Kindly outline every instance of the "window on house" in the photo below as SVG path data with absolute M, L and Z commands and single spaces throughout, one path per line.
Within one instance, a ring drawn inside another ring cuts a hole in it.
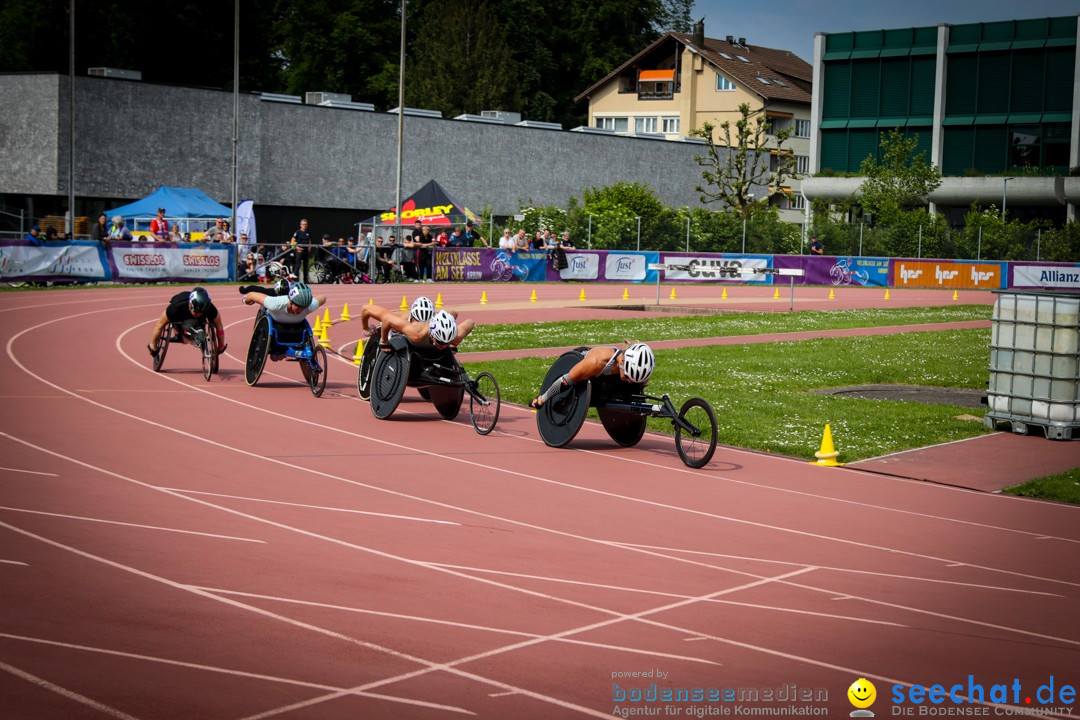
M 628 118 L 624 117 L 596 117 L 596 127 L 623 133 L 627 132 L 628 126 Z
M 728 60 L 732 60 L 733 58 L 728 54 L 724 52 L 719 52 L 718 54 L 724 58 Z
M 741 55 L 740 55 L 735 56 L 741 61 L 745 63 L 750 63 L 750 61 L 745 57 Z
M 665 134 L 678 134 L 680 131 L 680 118 L 677 116 L 673 117 L 666 117 L 662 118 L 662 132 Z
M 1020 167 L 1029 165 L 1037 168 L 1040 164 L 1041 126 L 1014 126 L 1011 135 L 1011 166 Z
M 790 205 L 791 209 L 801 210 L 805 209 L 805 200 L 801 193 L 796 193 L 789 196 L 790 201 Z
M 810 134 L 811 124 L 809 120 L 795 120 L 795 136 L 802 138 L 809 138 Z
M 758 76 L 755 78 L 761 83 L 765 85 L 770 85 L 770 81 L 768 79 Z
M 657 133 L 658 123 L 658 118 L 654 116 L 650 117 L 639 117 L 635 118 L 635 134 L 653 134 Z
M 787 87 L 787 84 L 783 81 L 779 79 L 774 78 L 773 81 L 775 84 L 781 87 Z
M 716 91 L 734 91 L 736 88 L 735 84 L 730 80 L 724 76 L 718 73 L 716 77 Z
M 800 174 L 807 174 L 809 171 L 809 157 L 804 155 L 796 155 L 796 172 Z

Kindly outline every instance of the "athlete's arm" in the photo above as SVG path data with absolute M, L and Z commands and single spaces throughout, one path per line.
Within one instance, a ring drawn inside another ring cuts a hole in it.
M 157 349 L 158 339 L 162 331 L 165 327 L 170 322 L 165 311 L 163 311 L 152 332 L 152 335 L 150 343 L 150 347 L 156 350 Z

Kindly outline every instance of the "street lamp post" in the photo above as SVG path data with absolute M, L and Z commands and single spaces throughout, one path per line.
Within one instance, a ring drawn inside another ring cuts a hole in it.
M 636 216 L 637 224 L 637 251 L 640 251 L 640 244 L 641 224 L 641 220 L 640 216 Z
M 1007 184 L 1009 180 L 1015 179 L 1015 177 L 1004 177 L 1003 180 L 1003 194 L 1002 213 L 1001 215 L 1004 222 L 1006 219 L 1007 197 Z

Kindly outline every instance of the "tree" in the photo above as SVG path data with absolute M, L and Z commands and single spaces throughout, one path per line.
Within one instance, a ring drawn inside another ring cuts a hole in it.
M 724 140 L 722 146 L 718 146 L 714 137 L 716 126 L 708 122 L 690 132 L 691 136 L 705 139 L 708 153 L 695 159 L 703 168 L 702 177 L 706 184 L 697 188 L 703 203 L 721 201 L 736 210 L 741 217 L 747 218 L 774 195 L 783 192 L 779 189 L 787 178 L 798 178 L 795 168 L 795 156 L 783 146 L 793 132 L 791 128 L 775 131 L 776 145 L 773 149 L 766 145 L 766 135 L 769 128 L 764 114 L 757 110 L 756 118 L 747 103 L 743 103 L 738 108 L 740 116 L 735 122 L 735 135 L 733 143 L 731 121 L 726 121 L 718 125 Z M 766 188 L 764 197 L 755 197 L 753 192 L 756 185 Z M 776 170 L 770 169 L 774 150 L 776 159 Z
M 908 137 L 898 130 L 892 130 L 881 138 L 882 159 L 880 163 L 875 156 L 867 156 L 860 165 L 860 174 L 866 178 L 858 191 L 858 201 L 864 210 L 871 213 L 876 224 L 898 224 L 900 217 L 907 209 L 925 204 L 927 196 L 941 184 L 941 172 L 926 161 L 925 152 L 916 153 L 918 134 Z
M 422 107 L 437 108 L 450 117 L 463 113 L 477 114 L 483 110 L 516 108 L 521 104 L 517 92 L 516 69 L 499 23 L 485 3 L 475 5 L 469 0 L 450 0 L 427 6 L 420 21 L 419 36 L 435 38 L 442 37 L 453 39 L 451 43 L 423 42 L 414 44 L 415 52 L 407 69 L 407 97 L 410 103 Z
M 662 32 L 670 31 L 675 32 L 688 33 L 692 32 L 692 18 L 693 0 L 664 0 L 663 6 L 662 26 L 658 29 Z

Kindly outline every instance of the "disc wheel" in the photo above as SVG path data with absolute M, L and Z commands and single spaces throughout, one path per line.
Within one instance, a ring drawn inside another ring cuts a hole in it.
M 167 323 L 160 333 L 158 339 L 157 351 L 153 358 L 153 368 L 155 372 L 160 372 L 162 366 L 167 353 L 171 331 L 171 323 Z
M 357 390 L 360 398 L 366 401 L 370 401 L 372 372 L 377 358 L 379 338 L 373 335 L 367 341 L 362 352 L 357 379 Z
M 718 429 L 714 410 L 708 402 L 700 398 L 693 398 L 685 402 L 679 412 L 679 418 L 696 430 L 692 432 L 684 431 L 679 423 L 675 423 L 674 435 L 677 451 L 684 464 L 692 468 L 701 468 L 710 461 L 716 449 Z
M 301 360 L 301 363 L 308 363 L 307 380 L 312 393 L 316 398 L 320 397 L 323 393 L 325 389 L 327 380 L 327 355 L 326 350 L 312 339 L 311 344 L 312 353 L 310 360 Z
M 498 420 L 501 404 L 501 397 L 498 384 L 494 376 L 488 372 L 482 372 L 470 383 L 470 413 L 472 425 L 478 434 L 487 435 L 493 430 Z
M 405 390 L 409 371 L 409 359 L 408 350 L 395 350 L 389 353 L 380 353 L 372 372 L 370 400 L 373 414 L 380 419 L 388 418 L 397 407 Z
M 255 386 L 263 371 L 268 354 L 269 346 L 269 336 L 270 330 L 268 317 L 264 315 L 258 319 L 250 341 L 245 366 L 245 380 L 249 386 Z

